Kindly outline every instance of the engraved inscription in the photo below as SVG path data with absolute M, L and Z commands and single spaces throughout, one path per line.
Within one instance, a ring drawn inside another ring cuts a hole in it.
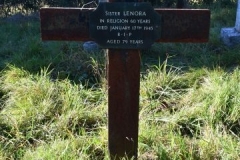
M 90 34 L 92 38 L 96 40 L 97 43 L 104 48 L 146 48 L 150 47 L 153 42 L 160 37 L 161 31 L 161 16 L 157 14 L 149 3 L 144 2 L 140 3 L 100 3 L 97 9 L 93 13 L 90 17 Z

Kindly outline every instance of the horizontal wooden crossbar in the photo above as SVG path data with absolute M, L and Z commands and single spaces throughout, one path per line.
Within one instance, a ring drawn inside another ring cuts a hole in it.
M 209 37 L 210 17 L 210 11 L 205 9 L 156 9 L 154 10 L 162 16 L 162 31 L 161 38 L 156 41 L 161 42 L 207 42 Z M 77 41 L 85 41 L 92 40 L 89 35 L 89 14 L 96 9 L 92 8 L 83 8 L 85 9 L 77 8 L 40 8 L 41 28 L 42 40 L 54 40 Z
M 157 40 L 160 42 L 195 42 L 193 43 L 200 42 L 207 42 L 209 38 L 210 18 L 210 11 L 205 9 L 155 9 L 155 11 L 162 15 L 162 19 L 163 21 L 161 39 Z

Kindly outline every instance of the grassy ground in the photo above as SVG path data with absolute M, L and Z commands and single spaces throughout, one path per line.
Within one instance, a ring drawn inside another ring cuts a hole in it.
M 40 42 L 39 22 L 7 23 L 0 20 L 0 70 L 0 159 L 108 159 L 107 140 L 107 94 L 104 66 L 105 59 L 104 52 L 88 54 L 83 51 L 81 43 L 73 42 Z M 225 47 L 219 39 L 220 29 L 224 26 L 234 26 L 236 8 L 232 7 L 222 8 L 218 6 L 212 6 L 210 42 L 203 44 L 154 44 L 152 48 L 142 52 L 141 72 L 139 145 L 139 159 L 148 160 L 163 159 L 161 160 L 172 159 L 195 159 L 214 159 L 233 160 L 240 159 L 240 67 L 240 46 L 229 48 Z

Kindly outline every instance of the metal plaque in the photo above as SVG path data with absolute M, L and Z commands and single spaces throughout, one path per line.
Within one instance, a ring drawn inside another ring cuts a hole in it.
M 117 2 L 111 3 L 105 2 L 107 3 L 100 3 L 96 10 L 91 13 L 89 21 L 90 31 L 90 36 L 103 48 L 108 48 L 131 49 L 145 49 L 150 47 L 156 40 L 160 39 L 161 35 L 161 15 L 154 11 L 154 10 L 150 3 L 145 2 L 137 3 L 129 3 Z

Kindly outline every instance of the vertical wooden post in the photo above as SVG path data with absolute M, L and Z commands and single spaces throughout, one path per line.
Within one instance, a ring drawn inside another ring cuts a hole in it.
M 109 148 L 111 159 L 118 159 L 121 157 L 125 156 L 129 158 L 133 157 L 137 158 L 138 139 L 138 126 L 139 104 L 139 98 L 140 76 L 140 50 L 127 50 L 109 49 L 108 52 L 108 104 L 108 114 L 109 112 L 108 127 Z

